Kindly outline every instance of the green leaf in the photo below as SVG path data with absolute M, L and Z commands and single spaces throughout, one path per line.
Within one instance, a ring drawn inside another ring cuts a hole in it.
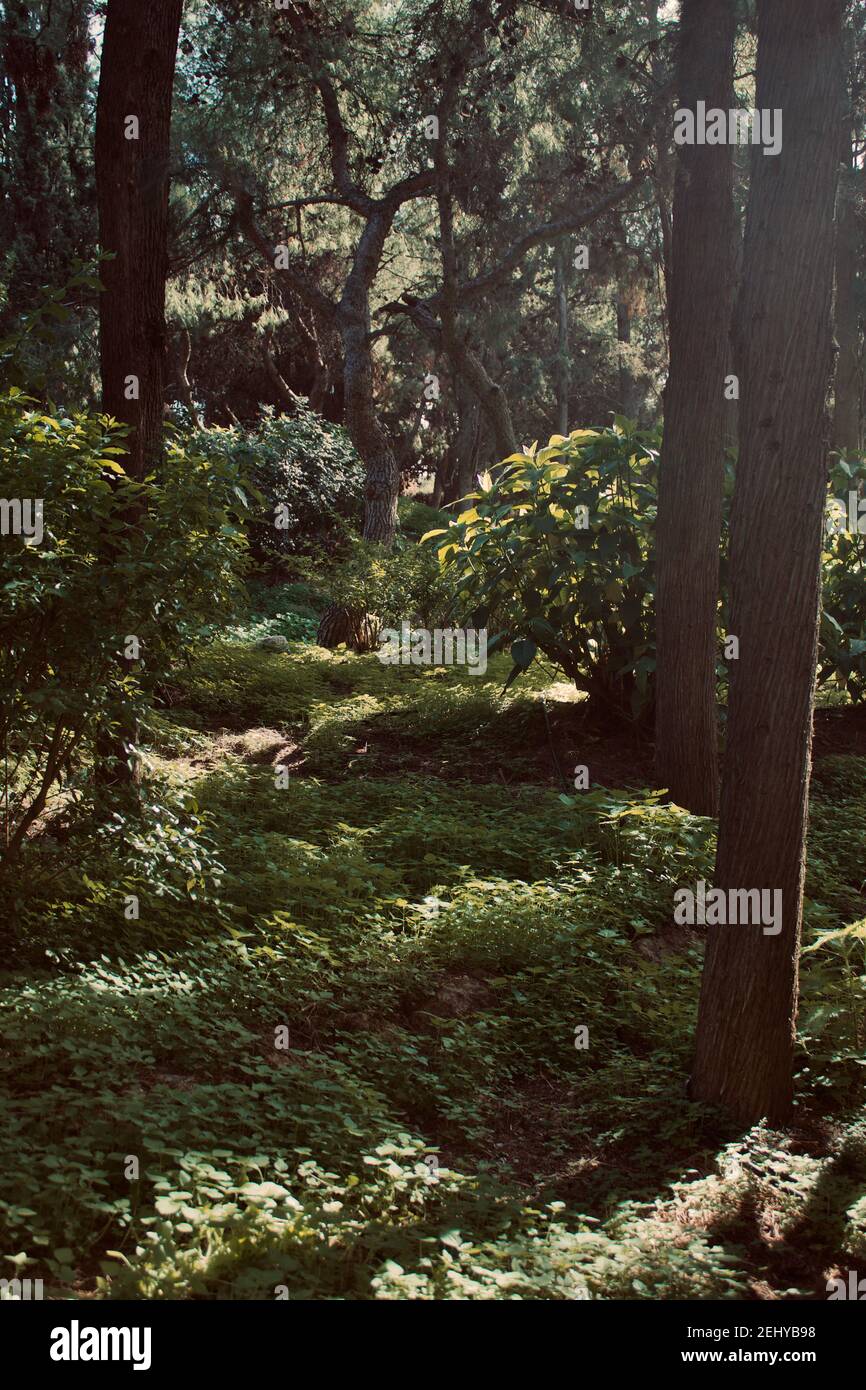
M 530 639 L 519 639 L 511 645 L 510 654 L 519 672 L 525 671 L 531 664 L 537 652 L 537 644 Z

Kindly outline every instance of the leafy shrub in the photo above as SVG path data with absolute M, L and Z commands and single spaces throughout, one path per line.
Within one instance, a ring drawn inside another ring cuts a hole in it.
M 317 633 L 318 621 L 316 617 L 302 614 L 291 608 L 265 615 L 258 613 L 251 614 L 246 621 L 227 629 L 224 635 L 229 639 L 247 642 L 257 642 L 266 637 L 279 636 L 291 641 L 315 642 Z
M 302 616 L 319 619 L 327 608 L 328 602 L 327 596 L 321 588 L 312 582 L 297 581 L 281 586 L 275 594 L 274 589 L 265 590 L 262 598 L 266 599 L 270 595 L 270 602 L 279 601 L 281 606 L 287 605 Z M 255 607 L 268 611 L 266 605 L 260 598 Z
M 654 653 L 651 623 L 651 533 L 656 507 L 657 439 L 620 420 L 611 429 L 575 431 L 569 437 L 553 436 L 547 448 L 511 456 L 481 479 L 481 490 L 470 498 L 473 505 L 446 528 L 433 530 L 425 538 L 453 580 L 461 606 L 479 628 L 495 620 L 497 641 L 510 644 L 514 676 L 527 669 L 540 649 L 603 707 L 615 706 L 637 719 L 648 708 Z
M 74 778 L 82 747 L 95 731 L 139 713 L 167 665 L 195 632 L 214 624 L 235 600 L 243 538 L 235 517 L 245 503 L 229 463 L 217 466 L 172 444 L 159 475 L 136 484 L 123 473 L 123 431 L 102 417 L 43 413 L 14 386 L 0 400 L 0 496 L 44 500 L 43 535 L 32 539 L 10 534 L 0 540 L 0 748 L 8 765 L 8 854 L 15 855 L 56 783 Z M 124 661 L 128 636 L 138 639 L 141 659 Z
M 340 606 L 375 616 L 383 627 L 399 627 L 403 620 L 429 630 L 449 623 L 454 601 L 454 589 L 451 576 L 443 572 L 431 550 L 412 543 L 396 543 L 390 551 L 363 541 L 356 541 L 348 557 L 329 570 L 327 585 L 330 598 Z
M 830 530 L 826 536 L 823 558 L 823 607 L 818 672 L 818 685 L 833 683 L 857 702 L 866 698 L 866 534 Z M 847 505 L 848 494 L 861 492 L 866 481 L 866 458 L 840 456 L 835 458 L 830 477 L 830 498 Z
M 28 877 L 15 876 L 4 886 L 17 929 L 7 946 L 7 958 L 43 967 L 46 958 L 68 968 L 89 955 L 153 947 L 156 942 L 216 932 L 225 927 L 226 913 L 219 897 L 223 869 L 210 832 L 212 818 L 200 808 L 193 794 L 150 771 L 135 802 L 119 807 L 95 830 L 85 808 L 69 806 L 53 828 L 54 833 L 40 837 L 28 855 Z M 46 893 L 54 904 L 50 913 L 43 912 Z
M 426 532 L 435 527 L 446 526 L 451 518 L 448 512 L 437 509 L 415 496 L 401 496 L 398 500 L 398 519 L 400 531 L 405 538 L 418 542 Z
M 510 457 L 482 479 L 469 511 L 431 529 L 422 539 L 434 549 L 454 582 L 458 604 L 477 626 L 488 624 L 497 629 L 493 641 L 510 645 L 514 677 L 526 670 L 538 651 L 542 651 L 602 708 L 615 707 L 636 719 L 650 714 L 654 666 L 653 557 L 659 438 L 619 418 L 611 429 L 574 431 L 567 439 L 554 435 L 547 448 Z M 854 700 L 866 698 L 866 536 L 844 532 L 828 533 L 823 554 L 823 608 L 818 684 L 833 682 Z M 866 483 L 866 459 L 837 456 L 829 480 L 829 498 L 843 499 Z M 724 556 L 735 465 L 728 465 L 722 543 Z M 726 568 L 723 562 L 720 602 L 726 604 Z M 724 690 L 727 668 L 720 662 L 716 667 Z M 575 527 L 577 516 L 588 525 Z
M 249 612 L 242 622 L 223 631 L 223 638 L 234 641 L 255 642 L 267 636 L 281 636 L 290 641 L 315 642 L 319 620 L 327 604 L 327 598 L 311 584 L 296 582 L 288 584 L 266 584 L 253 579 L 248 586 Z
M 249 525 L 249 541 L 255 559 L 266 567 L 284 570 L 290 556 L 339 552 L 345 548 L 362 513 L 364 470 L 344 430 L 318 416 L 301 397 L 295 397 L 296 413 L 291 417 L 267 414 L 255 432 L 236 427 L 203 429 L 190 436 L 190 449 L 211 460 L 224 460 L 260 493 L 260 507 Z M 276 508 L 281 508 L 280 519 L 284 524 L 276 526 Z

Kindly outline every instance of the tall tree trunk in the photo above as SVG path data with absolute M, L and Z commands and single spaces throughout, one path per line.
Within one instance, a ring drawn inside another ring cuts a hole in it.
M 167 240 L 171 103 L 182 0 L 156 0 L 145 6 L 138 0 L 108 0 L 97 103 L 95 161 L 101 251 L 113 254 L 100 269 L 105 292 L 100 296 L 100 352 L 103 410 L 131 426 L 125 470 L 138 479 L 145 475 L 147 462 L 159 456 L 162 440 L 166 350 L 165 285 L 168 266 Z
M 365 501 L 363 538 L 390 547 L 393 542 L 397 523 L 397 500 L 399 489 L 399 472 L 394 449 L 378 419 L 372 392 L 372 359 L 368 340 L 369 322 L 351 322 L 343 328 L 345 411 L 346 429 L 364 465 L 365 471 Z
M 828 396 L 833 360 L 832 314 L 834 218 L 844 87 L 841 41 L 842 0 L 758 0 L 757 108 L 783 111 L 785 144 L 775 157 L 754 150 L 736 339 L 742 393 L 740 450 L 731 528 L 731 628 L 739 638 L 739 660 L 733 665 L 715 880 L 716 888 L 781 890 L 781 930 L 766 935 L 761 925 L 710 925 L 701 991 L 692 1095 L 726 1107 L 742 1122 L 783 1121 L 790 1108 L 820 586 L 820 559 L 827 473 Z
M 466 497 L 474 490 L 474 481 L 478 466 L 481 429 L 481 409 L 478 400 L 458 381 L 456 388 L 460 421 L 455 448 L 456 452 L 456 500 Z M 465 510 L 471 505 L 467 503 L 459 510 Z
M 715 662 L 720 540 L 724 481 L 725 372 L 729 356 L 729 327 L 733 289 L 734 218 L 731 148 L 726 145 L 680 146 L 674 198 L 671 279 L 669 288 L 670 369 L 667 383 L 657 531 L 656 625 L 657 629 L 656 710 L 656 774 L 676 802 L 696 813 L 714 815 L 719 807 Z M 733 50 L 736 23 L 733 0 L 683 0 L 678 63 L 680 107 L 694 110 L 699 99 L 710 108 L 729 109 L 733 104 Z
M 472 492 L 477 463 L 480 432 L 480 404 L 461 379 L 452 380 L 451 388 L 457 424 L 446 449 L 436 469 L 432 505 L 440 507 L 457 502 Z
M 833 443 L 836 448 L 854 451 L 859 450 L 861 437 L 860 414 L 860 398 L 861 394 L 857 287 L 861 240 L 860 228 L 856 210 L 856 182 L 859 172 L 854 167 L 852 155 L 852 131 L 846 127 L 843 138 L 842 162 L 847 173 L 841 186 L 837 222 L 836 266 L 836 334 L 839 348 L 836 369 L 833 427 Z
M 457 341 L 445 348 L 453 375 L 463 380 L 475 396 L 484 415 L 491 434 L 496 454 L 501 459 L 518 451 L 518 445 L 507 397 L 503 389 L 490 375 L 480 356 L 463 341 Z
M 557 323 L 556 392 L 556 431 L 563 435 L 568 434 L 568 414 L 570 379 L 570 365 L 567 288 L 567 249 L 564 241 L 560 241 L 554 247 L 554 291 L 556 303 Z
M 372 388 L 372 358 L 369 341 L 369 311 L 366 299 L 361 314 L 348 309 L 341 324 L 344 360 L 345 426 L 365 468 L 365 498 L 363 539 L 390 548 L 396 532 L 399 470 L 394 449 L 377 417 Z M 361 653 L 375 646 L 379 623 L 373 615 L 332 604 L 321 618 L 317 638 L 319 645 L 330 647 L 345 643 Z
M 168 205 L 171 103 L 182 0 L 155 0 L 145 7 L 139 0 L 108 0 L 96 113 L 95 158 L 100 248 L 112 256 L 100 267 L 104 289 L 99 301 L 99 331 L 103 410 L 130 426 L 124 467 L 130 476 L 140 481 L 162 451 L 166 360 L 165 286 L 168 267 Z M 104 800 L 106 787 L 133 784 L 138 778 L 132 754 L 137 729 L 120 718 L 121 727 L 100 729 L 96 742 L 96 783 Z M 106 545 L 105 564 L 114 562 L 111 547 Z M 137 518 L 129 515 L 127 525 L 134 526 Z

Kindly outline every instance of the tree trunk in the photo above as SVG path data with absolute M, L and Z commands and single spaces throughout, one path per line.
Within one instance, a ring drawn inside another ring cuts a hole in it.
M 842 159 L 847 173 L 840 190 L 837 224 L 836 267 L 836 333 L 839 349 L 836 367 L 833 440 L 835 448 L 856 452 L 860 446 L 860 396 L 859 323 L 857 289 L 859 256 L 861 240 L 860 228 L 856 210 L 856 181 L 858 173 L 853 166 L 851 129 L 844 131 Z
M 177 377 L 177 393 L 187 410 L 194 429 L 199 430 L 201 422 L 193 396 L 188 371 L 191 354 L 191 337 L 188 329 L 182 326 L 173 341 L 175 370 Z
M 715 664 L 720 542 L 724 482 L 725 376 L 729 355 L 729 327 L 733 286 L 734 220 L 731 148 L 726 145 L 680 146 L 674 198 L 671 279 L 669 290 L 670 367 L 667 385 L 657 528 L 656 624 L 657 628 L 656 711 L 656 772 L 675 802 L 698 814 L 715 815 L 718 808 L 718 768 Z M 694 110 L 699 98 L 710 108 L 729 109 L 733 104 L 733 54 L 736 23 L 733 0 L 683 0 L 678 61 L 680 106 Z
M 396 531 L 399 472 L 394 450 L 378 419 L 373 399 L 372 380 L 372 359 L 369 344 L 369 319 L 360 322 L 352 321 L 344 326 L 342 336 L 344 355 L 345 423 L 347 431 L 365 467 L 365 505 L 363 538 L 390 547 Z
M 761 925 L 709 926 L 698 1021 L 692 1095 L 725 1107 L 741 1122 L 783 1122 L 790 1109 L 820 586 L 820 560 L 827 471 L 828 395 L 833 363 L 832 304 L 835 199 L 844 90 L 841 39 L 843 0 L 758 0 L 757 108 L 784 112 L 784 148 L 773 157 L 754 150 L 740 298 L 735 328 L 741 392 L 741 442 L 731 530 L 731 627 L 741 644 L 732 677 L 715 881 L 716 888 L 781 890 L 780 931 L 766 935 Z
M 475 490 L 475 477 L 478 466 L 481 425 L 479 401 L 458 382 L 456 389 L 459 413 L 459 427 L 455 445 L 456 457 L 456 500 L 460 500 Z M 471 505 L 468 503 L 459 510 L 465 510 Z
M 372 391 L 372 360 L 369 342 L 369 317 L 354 314 L 350 312 L 342 326 L 344 362 L 345 416 L 346 429 L 365 467 L 365 501 L 363 539 L 391 548 L 397 525 L 397 500 L 399 489 L 399 470 L 394 450 L 377 418 Z M 375 617 L 332 604 L 321 618 L 317 639 L 319 645 L 330 647 L 345 643 L 360 652 L 370 650 L 375 644 L 378 628 Z
M 518 445 L 507 397 L 500 385 L 491 378 L 481 358 L 463 342 L 459 342 L 451 350 L 446 349 L 453 374 L 463 380 L 476 397 L 483 412 L 492 435 L 496 454 L 501 459 L 518 451 Z
M 137 479 L 145 475 L 147 462 L 159 456 L 162 442 L 166 347 L 165 286 L 168 264 L 167 240 L 171 103 L 182 0 L 156 0 L 145 7 L 139 0 L 108 0 L 97 103 L 95 155 L 100 248 L 114 257 L 101 264 L 104 291 L 100 297 L 100 352 L 103 410 L 131 426 L 125 470 Z
M 288 414 L 293 414 L 295 410 L 295 404 L 289 386 L 279 369 L 273 349 L 273 334 L 266 333 L 261 338 L 260 349 L 265 370 L 273 389 L 281 412 Z
M 568 432 L 568 414 L 570 379 L 570 363 L 568 321 L 567 280 L 567 252 L 565 243 L 561 241 L 554 247 L 554 288 L 557 316 L 556 397 L 556 431 L 565 436 Z
M 102 262 L 100 273 L 104 288 L 99 301 L 99 332 L 103 411 L 130 426 L 123 465 L 132 479 L 141 480 L 162 452 L 166 359 L 165 285 L 168 267 L 168 204 L 171 104 L 182 0 L 157 0 L 145 7 L 137 0 L 108 0 L 96 111 L 95 159 L 100 249 L 112 258 Z M 108 787 L 133 784 L 139 779 L 132 755 L 137 729 L 131 724 L 118 730 L 104 728 L 97 733 L 95 781 L 103 800 Z M 104 562 L 113 564 L 112 547 L 107 543 Z M 136 517 L 130 514 L 126 525 L 135 527 Z

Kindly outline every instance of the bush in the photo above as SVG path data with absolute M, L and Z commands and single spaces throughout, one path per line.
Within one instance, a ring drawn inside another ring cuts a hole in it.
M 123 430 L 103 417 L 41 413 L 15 386 L 0 398 L 0 496 L 44 501 L 43 535 L 5 535 L 0 546 L 0 752 L 7 763 L 8 856 L 15 856 L 57 782 L 74 782 L 81 748 L 97 729 L 121 722 L 127 728 L 171 660 L 195 632 L 218 626 L 240 587 L 235 573 L 244 540 L 236 518 L 244 502 L 229 461 L 219 467 L 176 446 L 170 447 L 159 478 L 133 483 L 122 470 Z M 138 640 L 139 660 L 129 648 L 130 636 Z
M 652 577 L 659 438 L 618 417 L 612 428 L 553 437 L 547 449 L 511 456 L 484 478 L 470 510 L 421 537 L 437 553 L 447 575 L 453 578 L 458 605 L 477 625 L 497 628 L 487 650 L 509 643 L 514 663 L 512 679 L 526 669 L 540 649 L 602 708 L 615 707 L 631 717 L 644 719 L 650 714 L 655 657 Z M 855 702 L 866 698 L 866 537 L 850 531 L 828 531 L 823 554 L 823 609 L 818 684 L 833 682 Z M 866 458 L 836 457 L 829 482 L 830 499 L 845 499 L 866 483 Z M 723 522 L 721 612 L 727 603 L 725 554 L 733 465 L 728 474 Z M 722 699 L 726 677 L 724 664 L 718 663 Z M 575 524 L 580 506 L 586 508 L 581 527 Z
M 362 516 L 364 470 L 343 428 L 318 417 L 301 397 L 295 397 L 297 413 L 292 417 L 267 415 L 255 433 L 237 427 L 202 429 L 190 437 L 190 448 L 209 459 L 223 461 L 248 480 L 260 495 L 257 516 L 249 523 L 249 540 L 254 559 L 264 567 L 284 571 L 289 556 L 342 552 Z
M 555 435 L 546 449 L 509 456 L 493 473 L 482 476 L 481 491 L 471 496 L 472 506 L 444 529 L 433 530 L 424 538 L 455 583 L 459 602 L 477 628 L 495 620 L 498 630 L 490 644 L 509 643 L 514 664 L 511 679 L 528 668 L 539 648 L 605 709 L 612 705 L 634 718 L 646 713 L 650 700 L 650 677 L 655 665 L 651 620 L 651 533 L 656 510 L 657 439 L 618 419 L 612 429 L 575 431 L 567 438 Z
M 267 637 L 278 636 L 291 641 L 313 642 L 316 638 L 319 621 L 327 600 L 310 585 L 302 583 L 267 585 L 255 580 L 248 585 L 249 611 L 238 625 L 225 629 L 222 636 L 228 640 L 252 643 Z
M 390 552 L 375 544 L 360 541 L 355 543 L 349 556 L 330 570 L 327 583 L 328 591 L 334 603 L 342 607 L 375 616 L 382 627 L 399 627 L 403 620 L 429 630 L 448 623 L 454 604 L 454 587 L 450 575 L 442 571 L 433 552 L 427 548 L 398 540 Z
M 446 511 L 437 509 L 417 497 L 403 496 L 398 499 L 398 519 L 401 534 L 408 539 L 419 541 L 424 534 L 433 528 L 447 526 L 451 515 Z
M 818 676 L 819 686 L 833 682 L 856 702 L 866 698 L 866 536 L 845 531 L 831 532 L 826 535 L 823 559 L 823 609 Z M 830 479 L 830 497 L 845 503 L 850 492 L 858 492 L 866 481 L 866 459 L 842 456 L 834 461 Z

